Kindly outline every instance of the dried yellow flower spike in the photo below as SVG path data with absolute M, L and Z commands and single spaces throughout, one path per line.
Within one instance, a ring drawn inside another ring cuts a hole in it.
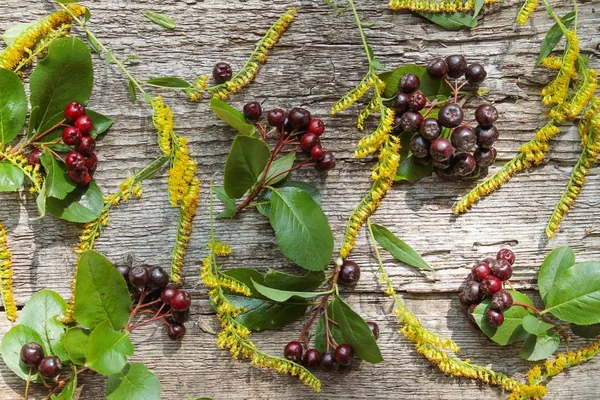
M 528 20 L 530 16 L 538 5 L 539 0 L 526 0 L 524 4 L 522 6 L 517 16 L 517 23 L 521 25 L 525 24 Z
M 197 207 L 199 201 L 200 181 L 197 179 L 193 179 L 190 184 L 188 192 L 181 202 L 179 220 L 171 261 L 171 279 L 176 285 L 180 285 L 182 282 L 181 276 L 184 263 L 184 259 L 187 247 L 189 243 L 193 226 L 192 225 L 193 219 L 196 213 Z
M 13 278 L 12 255 L 8 247 L 8 240 L 7 233 L 1 222 L 0 224 L 0 286 L 2 299 L 7 319 L 13 322 L 17 320 L 17 309 L 13 291 Z
M 158 96 L 153 99 L 151 104 L 153 109 L 153 123 L 158 135 L 158 143 L 161 150 L 165 155 L 171 155 L 172 143 L 174 135 L 173 122 L 173 113 L 170 107 L 164 104 L 161 96 Z
M 430 12 L 437 13 L 448 12 L 450 13 L 472 11 L 475 7 L 475 0 L 389 0 L 389 9 L 397 11 L 406 10 L 418 12 Z M 485 4 L 495 3 L 501 0 L 485 0 Z
M 177 206 L 189 192 L 191 184 L 197 170 L 197 163 L 189 157 L 189 152 L 187 144 L 187 138 L 182 137 L 177 138 L 176 147 L 171 167 L 168 173 L 168 189 L 170 202 L 173 207 Z

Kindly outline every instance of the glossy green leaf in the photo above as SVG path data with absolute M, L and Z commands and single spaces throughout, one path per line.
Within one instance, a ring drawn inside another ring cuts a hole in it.
M 29 327 L 24 325 L 19 324 L 14 326 L 2 337 L 1 350 L 2 358 L 6 366 L 18 376 L 24 380 L 28 380 L 29 368 L 20 362 L 20 354 L 22 346 L 28 343 L 34 342 L 39 344 L 43 343 L 42 339 L 36 331 Z M 40 378 L 35 373 L 31 380 L 40 381 Z M 49 350 L 46 348 L 45 352 Z
M 564 35 L 564 34 L 560 26 L 556 22 L 547 32 L 541 47 L 540 54 L 537 60 L 537 64 L 539 65 L 542 59 L 548 57 Z M 567 14 L 561 18 L 563 25 L 568 29 L 572 24 L 577 14 L 573 11 Z
M 371 331 L 366 322 L 339 297 L 335 297 L 331 303 L 332 312 L 328 315 L 333 321 L 337 322 L 343 337 L 345 343 L 351 345 L 356 355 L 363 360 L 372 363 L 379 363 L 384 361 L 374 336 Z
M 489 299 L 484 299 L 477 307 L 472 314 L 476 323 L 487 336 L 495 342 L 501 345 L 505 345 L 516 342 L 525 340 L 529 334 L 522 328 L 522 321 L 528 315 L 533 315 L 533 311 L 520 306 L 513 306 L 504 312 L 504 322 L 499 328 L 493 328 L 488 325 L 485 320 L 485 313 L 491 307 Z M 512 296 L 514 301 L 523 304 L 533 305 L 530 299 L 525 295 L 519 292 L 510 290 L 509 292 Z
M 46 196 L 61 200 L 65 199 L 69 193 L 73 192 L 78 185 L 70 179 L 66 172 L 66 168 L 63 164 L 58 162 L 49 150 L 45 150 L 41 157 L 41 162 L 47 174 L 46 181 Z
M 264 284 L 269 287 L 282 290 L 291 291 L 302 291 L 306 292 L 314 290 L 321 286 L 325 279 L 325 275 L 323 271 L 310 271 L 304 275 L 300 276 L 281 272 L 275 270 L 269 269 L 264 278 Z
M 93 83 L 93 72 L 90 52 L 82 41 L 74 37 L 66 37 L 55 40 L 49 47 L 47 56 L 39 61 L 30 78 L 30 86 L 31 94 L 30 99 L 32 108 L 39 107 L 39 110 L 30 116 L 30 123 L 38 133 L 44 132 L 64 119 L 64 109 L 67 104 L 74 101 L 86 104 L 91 94 Z
M 62 341 L 66 327 L 59 321 L 66 311 L 67 307 L 66 301 L 56 292 L 49 290 L 40 290 L 31 296 L 19 316 L 19 323 L 28 326 L 38 332 L 42 340 L 44 347 L 50 349 L 51 354 L 58 356 L 63 362 L 69 360 L 70 358 L 64 347 Z
M 554 249 L 550 253 L 545 259 L 538 274 L 538 286 L 541 297 L 544 299 L 554 284 L 556 277 L 566 269 L 575 264 L 575 253 L 568 247 L 565 246 Z
M 455 31 L 462 29 L 463 27 L 472 28 L 477 27 L 477 19 L 468 13 L 460 12 L 445 12 L 441 13 L 427 12 L 415 12 L 419 15 L 439 26 L 448 30 Z
M 596 324 L 584 326 L 572 324 L 570 327 L 571 331 L 577 336 L 585 338 L 595 338 L 600 336 L 600 324 Z
M 156 24 L 168 29 L 176 29 L 176 22 L 171 18 L 163 14 L 151 11 L 144 11 L 143 14 L 151 21 Z
M 272 329 L 278 329 L 294 321 L 304 315 L 308 304 L 305 300 L 295 300 L 284 303 L 280 303 L 266 299 L 260 299 L 229 294 L 226 296 L 236 308 L 243 308 L 247 311 L 236 318 L 237 321 L 252 331 L 258 331 Z
M 431 175 L 434 169 L 432 165 L 426 165 L 420 164 L 415 161 L 415 157 L 411 154 L 403 158 L 398 168 L 394 177 L 394 181 L 407 181 L 411 183 L 414 183 L 422 179 Z
M 287 301 L 294 297 L 298 297 L 308 299 L 326 294 L 329 292 L 310 292 L 288 291 L 277 289 L 271 288 L 260 284 L 256 282 L 252 282 L 257 291 L 265 297 L 274 301 L 282 303 Z
M 87 187 L 78 187 L 62 200 L 53 197 L 49 197 L 46 202 L 46 208 L 47 212 L 54 216 L 71 222 L 84 223 L 92 221 L 98 218 L 101 214 L 104 206 L 104 202 L 102 193 L 93 179 Z
M 128 356 L 134 355 L 134 348 L 129 337 L 129 332 L 124 332 L 118 331 L 112 328 L 110 321 L 106 320 L 98 325 L 91 333 L 85 350 L 86 362 L 87 367 L 103 375 L 110 375 L 118 373 L 126 366 Z
M 141 171 L 136 172 L 138 182 L 154 177 L 159 170 L 170 160 L 169 156 L 164 155 L 154 160 L 143 168 Z
M 242 113 L 229 105 L 229 104 L 223 101 L 213 98 L 210 103 L 210 108 L 218 117 L 236 130 L 241 134 L 247 136 L 251 136 L 256 132 L 256 128 L 253 124 L 249 124 Z
M 321 354 L 327 350 L 326 333 L 325 321 L 325 317 L 324 312 L 319 319 L 315 330 L 314 341 L 314 348 L 318 350 Z M 344 338 L 339 327 L 335 323 L 330 323 L 329 326 L 330 335 L 331 335 L 337 344 L 344 343 Z M 328 308 L 328 317 L 331 318 L 332 311 L 331 302 Z M 334 351 L 334 348 L 330 347 L 330 351 Z
M 17 23 L 8 28 L 3 34 L 2 38 L 5 43 L 7 47 L 12 45 L 16 39 L 18 37 L 34 24 L 32 23 Z
M 403 76 L 408 73 L 413 73 L 420 77 L 420 91 L 430 99 L 437 96 L 449 96 L 452 92 L 451 88 L 442 80 L 437 80 L 433 79 L 428 75 L 424 66 L 411 65 L 407 65 L 396 69 L 379 74 L 379 76 L 386 85 L 384 92 L 384 97 L 393 97 L 398 91 L 399 84 Z
M 70 400 L 74 398 L 76 393 L 77 385 L 77 376 L 78 378 L 76 367 L 72 365 L 71 370 L 70 378 L 66 385 L 62 390 L 60 394 L 56 395 L 53 394 L 51 397 L 52 400 Z
M 46 181 L 44 180 L 40 191 L 36 197 L 36 203 L 38 210 L 39 215 L 36 219 L 41 219 L 45 217 L 46 211 Z
M 89 339 L 90 331 L 77 327 L 73 327 L 66 330 L 62 340 L 64 347 L 68 354 L 71 361 L 78 365 L 85 365 L 86 358 L 85 357 L 85 350 Z
M 385 227 L 377 224 L 370 224 L 375 239 L 378 243 L 398 260 L 410 266 L 420 269 L 424 269 L 433 271 L 433 268 L 426 263 L 419 254 L 415 251 L 407 244 L 401 240 Z
M 216 195 L 219 199 L 226 207 L 216 218 L 230 218 L 234 217 L 237 213 L 236 205 L 235 201 L 228 196 L 223 187 L 217 187 L 212 189 Z
M 95 53 L 100 54 L 100 47 L 99 43 L 96 38 L 88 33 L 86 33 L 86 39 L 90 48 L 95 52 Z
M 113 124 L 114 120 L 104 115 L 89 109 L 85 112 L 91 119 L 95 128 L 90 132 L 90 136 L 95 139 L 99 135 L 107 131 Z
M 528 315 L 523 318 L 522 325 L 525 331 L 532 335 L 539 335 L 544 333 L 550 329 L 551 329 L 555 326 L 545 322 L 541 320 L 536 316 L 532 315 Z
M 523 343 L 520 354 L 523 359 L 530 361 L 536 361 L 543 360 L 551 356 L 558 349 L 560 342 L 559 336 L 555 333 L 551 334 L 545 332 L 538 335 L 529 335 Z
M 17 191 L 23 184 L 25 175 L 22 170 L 8 161 L 0 161 L 0 191 Z
M 192 87 L 192 84 L 180 78 L 171 76 L 165 77 L 158 77 L 150 79 L 146 83 L 150 86 L 161 88 L 176 89 L 188 89 Z
M 131 103 L 135 103 L 137 99 L 137 89 L 133 80 L 129 80 L 128 85 L 128 89 Z
M 80 258 L 77 267 L 77 278 L 75 288 L 75 301 L 74 314 L 77 322 L 87 328 L 92 329 L 101 323 L 107 320 L 114 329 L 122 329 L 128 320 L 130 308 L 132 303 L 129 291 L 126 283 L 122 276 L 112 264 L 102 255 L 93 251 L 85 251 Z
M 289 174 L 288 170 L 293 167 L 296 156 L 296 152 L 292 152 L 288 154 L 273 161 L 269 169 L 265 183 L 269 185 L 274 185 L 283 180 L 286 179 Z
M 292 187 L 281 187 L 271 194 L 270 222 L 276 234 L 276 240 L 283 254 L 288 258 L 303 268 L 308 270 L 319 271 L 324 270 L 330 262 L 333 251 L 333 236 L 327 219 L 320 207 L 306 191 Z
M 161 396 L 161 384 L 157 377 L 144 365 L 140 363 L 132 363 L 127 365 L 118 374 L 111 375 L 107 378 L 106 389 L 106 400 L 160 400 Z
M 237 135 L 233 142 L 226 162 L 224 174 L 224 189 L 228 196 L 234 199 L 242 197 L 246 191 L 254 185 L 268 162 L 270 155 L 270 151 L 267 145 L 262 140 L 247 136 L 243 136 Z
M 4 143 L 8 143 L 16 137 L 23 127 L 26 119 L 28 104 L 23 83 L 19 77 L 14 72 L 0 68 L 0 144 Z
M 476 26 L 477 20 L 477 18 L 481 11 L 485 3 L 485 0 L 475 0 L 475 4 L 473 16 L 472 15 L 473 22 Z
M 321 204 L 321 196 L 319 190 L 313 185 L 305 182 L 297 181 L 286 181 L 278 183 L 277 187 L 295 187 L 303 190 L 309 194 L 317 204 Z M 257 200 L 257 209 L 263 216 L 270 217 L 270 204 L 271 190 L 265 188 L 260 194 Z
M 580 325 L 588 325 L 600 323 L 600 263 L 596 262 L 586 262 L 573 265 L 557 273 L 554 283 L 543 300 L 546 306 L 544 313 L 550 312 L 563 321 Z

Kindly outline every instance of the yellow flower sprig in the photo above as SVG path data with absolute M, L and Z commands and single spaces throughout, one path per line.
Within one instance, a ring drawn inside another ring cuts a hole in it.
M 188 193 L 184 197 L 181 202 L 180 209 L 179 221 L 171 259 L 171 269 L 170 273 L 171 281 L 177 285 L 182 285 L 182 271 L 184 263 L 184 259 L 189 242 L 192 230 L 192 225 L 193 219 L 196 213 L 197 207 L 199 201 L 200 183 L 199 179 L 193 179 L 190 184 Z
M 168 190 L 170 203 L 174 207 L 180 203 L 189 192 L 197 170 L 197 163 L 190 158 L 186 137 L 179 137 L 172 143 L 176 143 L 176 147 L 174 150 L 171 166 L 168 173 Z
M 12 255 L 8 247 L 8 238 L 6 230 L 0 221 L 0 285 L 2 301 L 6 315 L 6 318 L 12 322 L 16 321 L 17 317 L 17 309 L 14 297 L 12 259 Z
M 476 2 L 475 0 L 389 0 L 389 9 L 396 11 L 407 10 L 417 12 L 426 12 L 441 13 L 446 12 L 450 13 L 459 12 L 465 12 L 474 10 Z M 485 0 L 485 4 L 498 2 L 501 0 Z
M 517 22 L 520 26 L 521 25 L 525 24 L 528 20 L 530 16 L 533 12 L 537 6 L 539 2 L 539 0 L 526 0 L 522 6 L 517 16 Z
M 151 104 L 153 112 L 152 117 L 153 124 L 157 132 L 157 141 L 160 149 L 164 155 L 171 155 L 175 135 L 174 130 L 174 117 L 171 108 L 164 103 L 161 96 L 158 96 L 153 99 Z
M 47 16 L 28 28 L 17 37 L 12 44 L 0 53 L 0 67 L 9 70 L 17 71 L 32 61 L 32 56 L 39 54 L 49 45 L 49 41 L 68 34 L 70 30 L 72 19 L 71 15 L 64 11 L 57 11 Z M 65 6 L 75 15 L 82 16 L 85 12 L 85 7 L 78 4 L 69 4 Z

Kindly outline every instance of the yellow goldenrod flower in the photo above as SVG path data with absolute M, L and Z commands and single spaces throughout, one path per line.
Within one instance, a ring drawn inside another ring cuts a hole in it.
M 168 189 L 170 202 L 173 207 L 177 206 L 189 192 L 192 181 L 193 180 L 197 170 L 197 163 L 190 158 L 187 143 L 187 138 L 181 137 L 176 140 L 178 140 L 177 145 L 171 167 L 168 173 Z
M 562 59 L 555 57 L 546 57 L 541 60 L 540 64 L 545 67 L 549 69 L 556 70 L 560 70 L 560 69 L 562 65 Z
M 158 135 L 158 143 L 161 150 L 165 155 L 171 155 L 172 141 L 174 136 L 173 121 L 173 113 L 170 107 L 164 104 L 161 96 L 157 96 L 152 100 L 153 118 L 153 123 Z
M 396 0 L 389 0 L 389 8 L 395 11 L 408 10 L 418 12 L 429 12 L 440 13 L 445 12 L 450 13 L 472 11 L 475 7 L 475 0 Z M 485 0 L 485 4 L 488 4 L 500 1 L 501 0 Z
M 226 256 L 231 255 L 232 251 L 231 247 L 227 244 L 223 242 L 215 240 L 216 241 L 211 241 L 209 244 L 209 248 L 210 248 L 212 252 L 219 256 Z
M 17 320 L 17 309 L 13 290 L 13 278 L 12 255 L 8 247 L 8 238 L 7 233 L 1 222 L 0 224 L 0 284 L 2 299 L 7 319 L 13 322 Z
M 330 112 L 333 115 L 344 110 L 349 107 L 364 96 L 369 90 L 371 86 L 371 76 L 367 75 L 361 81 L 358 85 L 345 95 L 333 105 Z
M 538 4 L 539 0 L 526 0 L 522 7 L 521 8 L 517 16 L 517 23 L 521 25 L 525 24 L 529 18 L 532 12 L 534 11 Z
M 393 127 L 395 112 L 387 107 L 380 104 L 381 114 L 380 122 L 376 130 L 372 133 L 363 137 L 359 142 L 355 151 L 354 156 L 357 158 L 362 158 L 379 150 L 382 144 L 385 143 L 388 138 Z
M 188 192 L 181 201 L 179 221 L 172 254 L 171 269 L 171 279 L 176 285 L 180 285 L 182 282 L 181 276 L 184 263 L 184 259 L 187 247 L 189 243 L 193 225 L 192 226 L 193 219 L 196 213 L 197 207 L 199 201 L 200 181 L 197 179 L 193 179 L 189 186 Z

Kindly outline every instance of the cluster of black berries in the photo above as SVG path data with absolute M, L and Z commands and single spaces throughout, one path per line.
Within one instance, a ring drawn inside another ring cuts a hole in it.
M 487 258 L 473 266 L 471 273 L 468 277 L 466 285 L 458 297 L 461 305 L 468 310 L 468 314 L 470 319 L 473 312 L 480 302 L 487 296 L 491 299 L 491 308 L 487 310 L 485 318 L 488 325 L 495 328 L 501 326 L 504 322 L 504 317 L 503 312 L 509 309 L 513 304 L 513 299 L 509 292 L 503 289 L 503 282 L 509 280 L 513 272 L 512 267 L 515 260 L 515 254 L 510 250 L 505 248 L 500 250 L 497 254 L 496 259 L 491 258 Z
M 496 108 L 490 105 L 480 105 L 475 112 L 475 119 L 478 124 L 476 128 L 469 127 L 470 121 L 464 122 L 464 112 L 460 105 L 452 100 L 441 107 L 437 118 L 427 117 L 431 109 L 426 112 L 424 117 L 422 112 L 427 105 L 434 106 L 419 89 L 421 82 L 417 75 L 409 73 L 402 77 L 399 87 L 399 92 L 392 103 L 396 113 L 394 124 L 394 133 L 399 135 L 404 132 L 415 133 L 410 142 L 410 148 L 417 162 L 427 165 L 432 164 L 436 173 L 443 178 L 475 178 L 486 172 L 486 168 L 492 164 L 496 157 L 496 150 L 491 146 L 498 138 L 498 131 L 493 124 L 499 116 Z M 476 85 L 484 81 L 487 74 L 482 65 L 476 63 L 469 66 L 462 55 L 454 55 L 443 59 L 439 58 L 431 61 L 427 68 L 428 75 L 434 79 L 452 78 L 457 80 L 464 75 L 469 84 Z M 455 89 L 457 92 L 460 86 L 457 81 Z
M 336 162 L 335 157 L 331 151 L 326 151 L 322 146 L 320 142 L 320 136 L 325 132 L 325 124 L 321 119 L 313 118 L 308 110 L 298 107 L 294 107 L 287 113 L 283 110 L 278 108 L 267 111 L 267 123 L 272 127 L 276 128 L 279 134 L 288 137 L 298 135 L 300 139 L 300 146 L 305 153 L 309 154 L 314 161 L 317 169 L 324 170 L 335 168 Z M 258 123 L 262 114 L 262 107 L 260 103 L 256 102 L 250 102 L 243 106 L 243 113 L 246 119 L 250 123 Z
M 21 348 L 20 355 L 20 359 L 23 364 L 28 367 L 38 371 L 43 378 L 49 379 L 53 379 L 59 376 L 61 371 L 62 365 L 60 359 L 56 356 L 53 355 L 45 357 L 43 348 L 39 343 L 31 342 L 26 344 Z
M 142 299 L 142 305 L 152 303 L 153 307 L 164 311 L 165 321 L 168 326 L 167 332 L 168 336 L 171 340 L 176 340 L 182 338 L 186 331 L 184 323 L 189 320 L 189 309 L 191 305 L 191 295 L 186 291 L 169 285 L 169 276 L 162 267 L 145 265 L 132 267 L 124 265 L 120 265 L 116 267 L 128 284 L 134 300 Z

